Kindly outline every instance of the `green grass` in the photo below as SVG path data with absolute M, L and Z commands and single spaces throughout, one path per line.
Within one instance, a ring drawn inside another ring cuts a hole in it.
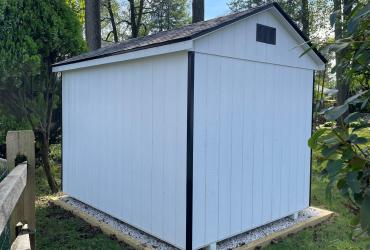
M 300 232 L 266 248 L 269 250 L 283 250 L 310 249 L 314 250 L 318 249 L 323 250 L 334 250 L 338 249 L 342 250 L 356 250 L 369 249 L 369 243 L 362 240 L 353 241 L 351 238 L 352 229 L 350 225 L 353 216 L 349 214 L 343 204 L 344 200 L 335 191 L 331 202 L 327 201 L 325 197 L 325 188 L 326 184 L 317 174 L 313 174 L 312 187 L 312 205 L 318 207 L 327 209 L 335 212 L 334 217 L 320 225 L 313 228 L 306 229 Z
M 352 240 L 352 234 L 353 228 L 350 226 L 353 216 L 349 213 L 344 204 L 345 200 L 334 190 L 331 201 L 327 200 L 325 195 L 326 189 L 326 181 L 319 177 L 319 169 L 316 165 L 316 162 L 313 158 L 313 172 L 311 186 L 311 198 L 312 206 L 314 206 L 327 209 L 335 212 L 335 216 L 329 221 L 317 227 L 304 230 L 295 235 L 285 239 L 278 243 L 270 246 L 266 249 L 271 250 L 309 249 L 334 250 L 338 249 L 342 250 L 355 250 L 370 249 L 370 242 L 363 240 Z M 370 129 L 366 128 L 357 132 L 358 135 L 370 138 Z M 370 146 L 370 141 L 369 143 L 365 146 Z
M 123 243 L 119 242 L 113 237 L 108 237 L 101 232 L 99 228 L 92 227 L 72 214 L 50 203 L 50 195 L 48 187 L 42 168 L 36 169 L 37 187 L 36 216 L 37 221 L 36 242 L 37 249 L 129 249 L 129 247 Z M 59 176 L 58 167 L 54 167 L 53 169 L 55 176 Z M 61 178 L 56 178 L 59 183 Z
M 52 205 L 49 201 L 50 195 L 47 183 L 41 168 L 36 169 L 37 187 L 37 195 L 38 197 L 36 206 L 37 226 L 37 249 L 128 249 L 129 247 L 111 237 L 106 236 L 97 228 L 93 228 L 80 219 L 73 216 L 72 214 Z M 370 249 L 369 242 L 359 240 L 353 241 L 351 236 L 352 230 L 350 223 L 353 217 L 346 209 L 344 205 L 344 200 L 334 191 L 331 203 L 325 197 L 325 189 L 326 185 L 325 181 L 318 177 L 318 173 L 313 170 L 312 189 L 312 205 L 334 211 L 335 215 L 331 220 L 313 228 L 306 229 L 266 248 L 270 250 L 295 250 L 299 249 L 326 250 L 355 250 Z M 54 174 L 57 176 L 57 182 L 60 183 L 60 177 L 59 167 L 53 167 Z M 370 130 L 366 132 L 368 138 Z

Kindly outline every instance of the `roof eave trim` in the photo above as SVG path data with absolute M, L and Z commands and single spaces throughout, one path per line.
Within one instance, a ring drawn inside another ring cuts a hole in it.
M 125 53 L 117 53 L 109 55 L 105 55 L 102 57 L 89 58 L 86 60 L 82 60 L 75 62 L 68 63 L 62 64 L 55 64 L 52 69 L 53 72 L 61 72 L 71 70 L 78 69 L 112 63 L 138 59 L 147 57 L 176 52 L 193 50 L 193 41 L 189 39 L 184 41 L 179 41 L 175 43 L 172 43 L 154 46 L 149 46 L 146 48 L 140 47 L 142 48 L 130 51 L 125 51 Z

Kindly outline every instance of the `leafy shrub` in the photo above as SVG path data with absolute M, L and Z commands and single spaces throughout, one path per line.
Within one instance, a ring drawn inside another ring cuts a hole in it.
M 50 144 L 50 148 L 49 157 L 52 165 L 62 164 L 61 163 L 61 144 L 52 144 L 51 146 Z
M 342 105 L 337 106 L 325 111 L 324 116 L 326 120 L 332 122 L 332 127 L 323 126 L 316 130 L 309 141 L 309 146 L 318 153 L 318 164 L 323 165 L 322 176 L 328 178 L 329 182 L 327 186 L 327 197 L 331 199 L 332 189 L 335 187 L 340 191 L 341 195 L 345 197 L 347 201 L 346 207 L 357 217 L 353 222 L 360 231 L 359 235 L 370 234 L 370 152 L 368 144 L 370 140 L 370 132 L 362 133 L 370 128 L 369 115 L 361 112 L 368 108 L 370 96 L 370 91 L 365 91 L 351 97 Z M 350 109 L 350 107 L 361 103 L 360 108 Z M 348 111 L 353 109 L 353 113 Z

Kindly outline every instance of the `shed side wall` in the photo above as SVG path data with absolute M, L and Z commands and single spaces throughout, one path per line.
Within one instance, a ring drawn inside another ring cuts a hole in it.
M 194 249 L 282 218 L 309 206 L 310 154 L 307 142 L 311 132 L 312 70 L 260 63 L 217 56 L 195 53 L 194 118 L 194 136 L 193 243 Z
M 181 248 L 185 248 L 186 198 L 186 132 L 187 110 L 187 52 L 159 56 L 123 63 L 119 63 L 65 72 L 63 74 L 63 184 L 64 192 L 121 220 L 173 244 Z

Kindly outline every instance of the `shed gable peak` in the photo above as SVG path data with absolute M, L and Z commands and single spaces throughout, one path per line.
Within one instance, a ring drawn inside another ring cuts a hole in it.
M 276 7 L 272 7 L 241 19 L 233 23 L 194 39 L 194 51 L 201 53 L 252 61 L 263 63 L 279 64 L 279 65 L 309 69 L 320 70 L 324 69 L 325 65 L 324 61 L 312 50 L 307 53 L 304 52 L 311 47 Z

